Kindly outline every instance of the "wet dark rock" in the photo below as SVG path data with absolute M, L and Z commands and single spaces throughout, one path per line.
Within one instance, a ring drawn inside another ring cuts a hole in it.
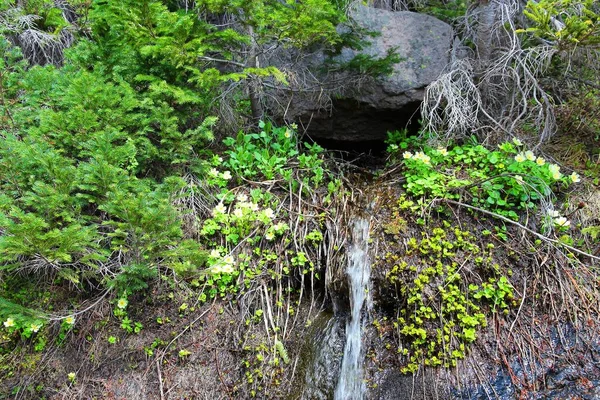
M 344 323 L 339 319 L 330 316 L 323 315 L 320 322 L 321 328 L 316 330 L 308 339 L 309 350 L 306 359 L 307 359 L 306 372 L 304 378 L 304 387 L 300 398 L 306 400 L 325 400 L 333 398 L 333 394 L 338 380 L 344 349 L 345 338 L 344 331 Z
M 440 400 L 449 399 L 445 390 L 436 382 L 434 377 L 430 375 L 423 377 L 403 374 L 396 370 L 391 370 L 386 372 L 382 383 L 372 390 L 368 398 L 374 400 L 422 399 L 435 399 Z
M 558 400 L 569 399 L 600 399 L 600 364 L 594 362 L 600 352 L 600 338 L 595 334 L 587 330 L 576 331 L 571 324 L 565 323 L 550 329 L 547 339 L 539 335 L 534 339 L 538 345 L 537 361 L 533 363 L 527 362 L 519 357 L 510 362 L 510 371 L 504 366 L 496 366 L 495 371 L 486 383 L 474 385 L 462 390 L 453 390 L 453 398 L 464 400 L 475 400 L 491 398 L 505 400 L 517 398 L 531 400 L 554 399 Z M 547 348 L 543 342 L 547 340 L 552 345 Z

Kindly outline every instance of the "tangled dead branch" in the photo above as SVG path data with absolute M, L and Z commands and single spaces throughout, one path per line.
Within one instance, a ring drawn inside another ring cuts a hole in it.
M 447 136 L 465 137 L 469 135 L 473 127 L 477 126 L 480 108 L 482 103 L 479 91 L 473 80 L 473 68 L 469 60 L 457 60 L 449 71 L 441 76 L 428 87 L 421 109 L 421 113 L 424 117 L 424 129 L 441 135 L 445 131 Z
M 519 133 L 536 136 L 533 138 L 538 144 L 552 136 L 555 129 L 555 122 L 552 99 L 540 84 L 539 79 L 548 67 L 556 51 L 553 47 L 542 45 L 524 49 L 516 31 L 515 20 L 519 13 L 519 3 L 515 1 L 496 1 L 492 10 L 494 17 L 491 21 L 479 19 L 478 24 L 487 23 L 493 24 L 483 29 L 479 26 L 475 29 L 467 24 L 473 24 L 473 18 L 466 17 L 463 42 L 474 42 L 481 46 L 488 46 L 484 52 L 487 56 L 485 62 L 472 56 L 453 60 L 447 72 L 428 87 L 421 109 L 425 128 L 439 137 L 452 138 L 464 138 L 474 133 L 483 141 L 498 141 Z M 472 36 L 483 31 L 487 32 L 485 43 Z
M 31 65 L 43 65 L 52 64 L 57 66 L 62 65 L 64 58 L 64 50 L 72 45 L 75 41 L 75 37 L 69 28 L 62 29 L 57 33 L 51 33 L 39 30 L 35 22 L 42 18 L 36 15 L 24 15 L 20 7 L 11 8 L 4 12 L 0 13 L 0 32 L 6 33 L 8 38 L 15 45 L 21 47 L 24 57 L 28 60 Z
M 72 45 L 75 39 L 72 33 L 67 30 L 62 30 L 57 34 L 51 34 L 32 28 L 24 31 L 14 38 L 15 43 L 21 47 L 24 57 L 33 65 L 45 65 L 49 64 L 58 65 L 62 65 L 64 58 L 64 50 Z

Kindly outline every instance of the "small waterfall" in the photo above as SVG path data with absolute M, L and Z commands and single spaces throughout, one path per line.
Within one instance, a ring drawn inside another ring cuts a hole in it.
M 366 391 L 366 386 L 363 381 L 362 370 L 362 334 L 363 322 L 361 318 L 361 313 L 366 300 L 368 309 L 370 307 L 369 282 L 371 265 L 368 255 L 369 219 L 361 218 L 355 221 L 353 228 L 353 244 L 348 253 L 348 267 L 347 272 L 349 279 L 349 285 L 351 308 L 351 317 L 346 326 L 346 341 L 339 380 L 334 395 L 334 400 L 362 400 Z

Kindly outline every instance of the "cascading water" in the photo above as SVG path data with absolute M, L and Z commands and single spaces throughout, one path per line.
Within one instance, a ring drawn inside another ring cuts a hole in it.
M 364 323 L 361 317 L 362 311 L 366 301 L 367 308 L 371 307 L 368 291 L 371 265 L 368 255 L 369 219 L 361 218 L 355 221 L 353 228 L 353 244 L 349 251 L 348 256 L 349 263 L 347 273 L 349 280 L 349 284 L 351 311 L 351 317 L 346 326 L 346 341 L 339 380 L 334 395 L 334 400 L 362 400 L 367 389 L 362 378 L 362 330 Z

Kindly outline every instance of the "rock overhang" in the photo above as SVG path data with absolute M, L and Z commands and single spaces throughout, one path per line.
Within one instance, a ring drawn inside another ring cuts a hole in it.
M 395 64 L 391 75 L 374 78 L 357 78 L 347 71 L 327 71 L 325 67 L 327 58 L 320 50 L 308 56 L 297 57 L 295 62 L 290 62 L 292 58 L 282 58 L 280 69 L 294 78 L 300 75 L 315 77 L 310 90 L 304 90 L 298 82 L 305 84 L 305 80 L 290 79 L 289 89 L 269 96 L 276 99 L 269 107 L 274 118 L 290 123 L 295 121 L 315 139 L 356 142 L 384 140 L 387 131 L 413 127 L 420 116 L 418 110 L 427 86 L 441 74 L 449 63 L 453 39 L 453 30 L 449 25 L 431 16 L 412 12 L 395 12 L 361 6 L 352 9 L 351 17 L 355 24 L 362 29 L 376 34 L 369 39 L 370 43 L 359 51 L 345 48 L 333 59 L 336 64 L 344 64 L 361 54 L 383 59 L 393 49 L 402 61 Z

